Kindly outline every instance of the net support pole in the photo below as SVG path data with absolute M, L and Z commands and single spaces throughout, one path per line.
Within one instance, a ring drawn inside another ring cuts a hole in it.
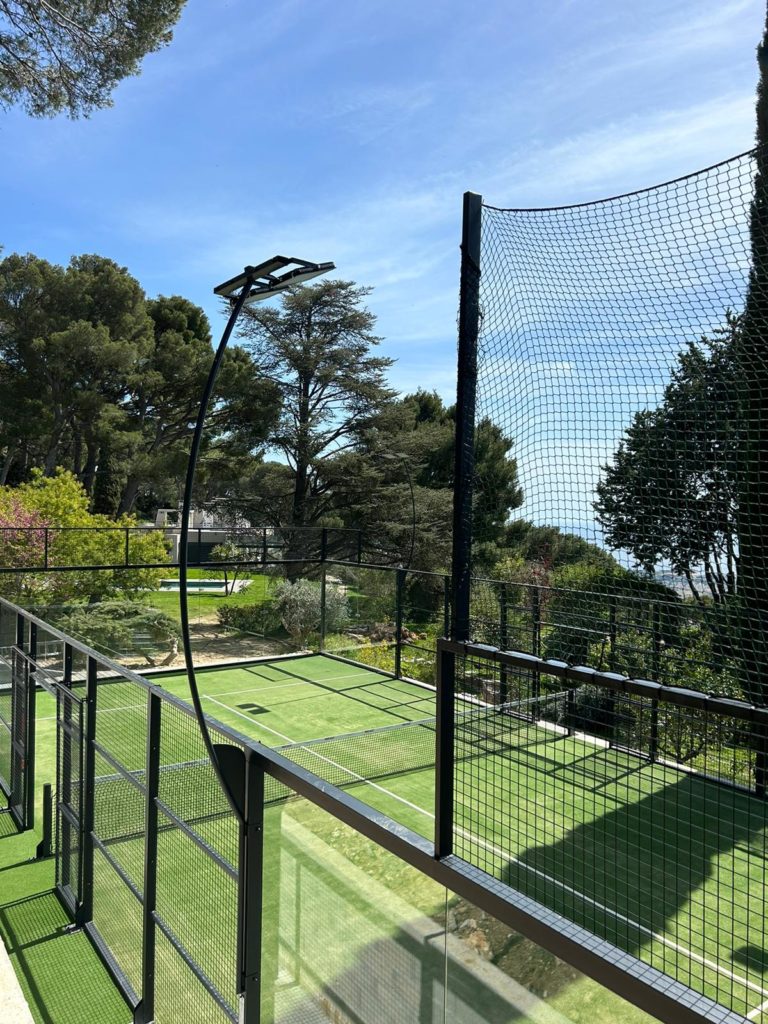
M 479 295 L 480 279 L 482 196 L 467 191 L 463 198 L 463 215 L 461 253 L 461 268 L 458 339 L 457 388 L 455 434 L 452 573 L 453 587 L 451 638 L 461 642 L 470 639 L 470 609 L 474 440 L 477 370 L 477 350 L 480 315 Z
M 162 703 L 159 695 L 151 692 L 148 696 L 148 705 L 145 792 L 145 819 L 146 823 L 144 857 L 142 944 L 142 1000 L 134 1015 L 134 1024 L 150 1024 L 155 1018 L 156 912 L 158 860 L 158 810 L 156 801 L 159 791 L 160 765 L 160 735 Z

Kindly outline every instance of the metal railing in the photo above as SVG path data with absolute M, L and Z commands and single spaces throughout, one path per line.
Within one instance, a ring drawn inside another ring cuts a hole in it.
M 502 876 L 489 861 L 486 841 L 454 850 L 455 824 L 447 794 L 462 783 L 462 773 L 486 762 L 495 727 L 458 738 L 452 697 L 470 687 L 472 672 L 458 680 L 462 658 L 512 672 L 526 672 L 640 697 L 649 702 L 741 722 L 757 722 L 755 710 L 738 702 L 717 701 L 700 694 L 673 692 L 613 676 L 479 647 L 441 642 L 436 733 L 436 824 L 434 838 L 426 839 L 303 767 L 284 752 L 272 750 L 212 720 L 210 725 L 242 803 L 245 825 L 239 827 L 215 781 L 198 735 L 191 708 L 162 689 L 6 601 L 0 601 L 0 634 L 14 633 L 12 662 L 27 692 L 40 685 L 56 699 L 58 736 L 56 820 L 57 889 L 77 924 L 86 931 L 134 1010 L 135 1021 L 166 1020 L 170 1003 L 187 1006 L 190 1016 L 267 1024 L 269 999 L 277 980 L 263 965 L 272 963 L 268 905 L 274 894 L 266 875 L 275 853 L 268 824 L 273 810 L 295 794 L 353 831 L 655 1015 L 670 1022 L 741 1021 L 739 1009 L 722 1006 L 641 956 L 642 952 L 600 932 L 509 876 Z M 488 701 L 487 680 L 475 700 L 473 717 L 520 723 L 520 712 L 502 712 Z M 552 720 L 548 739 L 565 742 L 585 727 L 583 722 Z M 501 821 L 515 808 L 513 796 L 497 791 L 496 815 Z M 666 765 L 666 769 L 687 780 L 694 769 L 689 765 Z M 733 780 L 717 779 L 721 792 L 738 792 Z M 334 930 L 340 922 L 327 920 L 319 925 Z

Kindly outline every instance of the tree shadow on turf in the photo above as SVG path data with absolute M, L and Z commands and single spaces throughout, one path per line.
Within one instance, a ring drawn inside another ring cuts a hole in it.
M 654 965 L 700 991 L 703 977 L 711 984 L 719 977 L 696 957 L 720 963 L 723 1000 L 728 1003 L 733 981 L 724 973 L 729 970 L 743 977 L 745 966 L 756 984 L 760 984 L 767 927 L 762 915 L 768 803 L 725 785 L 677 772 L 671 782 L 649 793 L 638 772 L 638 792 L 645 788 L 647 793 L 573 829 L 555 843 L 531 846 L 507 864 L 500 876 L 504 882 L 624 950 L 635 953 L 652 945 Z M 700 887 L 709 882 L 706 894 Z

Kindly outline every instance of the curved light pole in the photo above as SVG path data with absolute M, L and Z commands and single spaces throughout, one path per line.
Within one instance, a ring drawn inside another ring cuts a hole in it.
M 182 503 L 179 559 L 180 613 L 183 648 L 191 698 L 204 744 L 213 769 L 232 809 L 242 824 L 244 818 L 243 808 L 222 771 L 220 759 L 209 733 L 198 688 L 192 652 L 187 594 L 189 529 L 195 475 L 201 446 L 206 415 L 228 343 L 237 320 L 245 306 L 267 299 L 284 290 L 334 269 L 335 265 L 330 262 L 318 264 L 294 258 L 276 256 L 260 265 L 245 267 L 242 273 L 214 288 L 214 293 L 231 301 L 231 312 L 215 354 L 203 392 L 193 432 Z

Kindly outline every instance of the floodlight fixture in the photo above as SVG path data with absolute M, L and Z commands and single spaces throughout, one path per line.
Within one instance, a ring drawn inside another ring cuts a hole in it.
M 191 697 L 202 738 L 212 766 L 230 805 L 241 824 L 245 825 L 244 786 L 244 759 L 240 748 L 213 743 L 207 725 L 197 683 L 191 641 L 187 595 L 189 528 L 195 474 L 201 446 L 205 421 L 227 345 L 237 320 L 245 306 L 268 298 L 288 288 L 302 283 L 334 269 L 333 262 L 315 263 L 292 257 L 276 256 L 256 266 L 246 266 L 242 272 L 214 289 L 214 293 L 227 299 L 231 305 L 230 313 L 220 341 L 215 353 L 201 398 L 191 442 L 183 495 L 179 544 L 179 582 L 182 643 Z
M 257 266 L 246 266 L 242 273 L 214 288 L 214 293 L 234 302 L 247 284 L 248 288 L 243 305 L 250 305 L 256 302 L 262 301 L 283 290 L 302 283 L 335 269 L 334 262 L 314 263 L 296 258 L 277 255 Z

